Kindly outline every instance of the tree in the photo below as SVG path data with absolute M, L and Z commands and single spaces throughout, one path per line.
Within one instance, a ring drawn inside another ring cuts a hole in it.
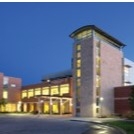
M 3 105 L 4 108 L 4 110 L 7 103 L 7 100 L 5 98 L 1 98 L 3 99 L 0 99 L 0 111 Z
M 130 106 L 130 107 L 133 112 L 134 112 L 134 85 L 131 89 L 131 93 L 129 99 L 128 98 Z

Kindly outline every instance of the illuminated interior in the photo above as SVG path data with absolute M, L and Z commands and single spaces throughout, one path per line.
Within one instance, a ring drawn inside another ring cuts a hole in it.
M 76 74 L 77 77 L 81 77 L 81 70 L 79 69 L 77 69 Z
M 8 92 L 7 91 L 3 91 L 3 98 L 6 99 L 8 98 Z
M 64 95 L 65 94 L 69 93 L 69 84 L 63 84 L 65 85 L 60 85 L 60 96 Z
M 43 87 L 42 90 L 42 95 L 49 95 L 49 87 Z
M 59 93 L 58 86 L 52 86 L 51 89 L 51 95 L 58 95 Z
M 35 95 L 41 95 L 41 88 L 35 88 Z
M 33 89 L 29 89 L 31 90 L 28 90 L 28 98 L 31 97 L 35 96 L 34 95 L 34 93 Z
M 28 97 L 27 96 L 27 90 L 23 90 L 22 93 L 22 98 Z

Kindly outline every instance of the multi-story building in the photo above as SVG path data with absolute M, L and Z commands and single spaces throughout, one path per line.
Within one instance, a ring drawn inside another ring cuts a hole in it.
M 0 73 L 0 100 L 4 99 L 5 100 L 7 104 L 4 106 L 6 107 L 2 106 L 1 107 L 0 111 L 4 111 L 13 112 L 22 110 L 20 108 L 21 95 L 20 97 L 21 93 L 21 79 L 19 78 L 17 78 L 6 76 L 5 77 L 3 73 Z
M 80 28 L 71 33 L 70 37 L 74 39 L 73 48 L 73 82 L 74 88 L 73 86 L 74 110 L 74 115 L 77 116 L 97 116 L 101 114 L 107 115 L 110 114 L 114 113 L 114 98 L 113 91 L 114 87 L 121 86 L 123 86 L 123 54 L 122 49 L 125 45 L 121 42 L 115 38 L 100 29 L 93 25 L 89 25 Z

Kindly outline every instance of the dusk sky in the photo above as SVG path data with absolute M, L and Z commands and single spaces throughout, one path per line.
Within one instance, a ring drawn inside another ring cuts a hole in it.
M 7 76 L 17 77 L 22 78 L 23 84 L 24 85 L 39 83 L 41 79 L 44 75 L 65 70 L 70 69 L 71 67 L 72 48 L 73 40 L 69 36 L 69 34 L 81 26 L 90 25 L 94 24 L 100 28 L 113 36 L 122 42 L 127 45 L 123 50 L 124 52 L 124 56 L 129 59 L 134 61 L 134 3 L 70 3 L 48 3 L 0 3 L 0 72 L 4 73 Z

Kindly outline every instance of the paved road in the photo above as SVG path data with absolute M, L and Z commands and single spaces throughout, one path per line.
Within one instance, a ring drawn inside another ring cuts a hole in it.
M 30 116 L 0 116 L 0 134 L 122 134 L 120 133 L 119 133 L 113 128 L 101 125 L 102 124 L 95 124 L 82 122 L 74 121 L 69 121 L 68 119 L 60 118 L 50 118 L 46 117 Z
M 41 117 L 34 116 L 32 117 L 25 116 L 21 117 L 17 116 L 10 116 L 6 117 L 4 116 L 0 116 L 0 134 L 81 134 L 88 129 L 88 127 L 87 123 L 75 122 L 70 121 L 66 120 L 58 119 L 56 117 L 56 119 Z

